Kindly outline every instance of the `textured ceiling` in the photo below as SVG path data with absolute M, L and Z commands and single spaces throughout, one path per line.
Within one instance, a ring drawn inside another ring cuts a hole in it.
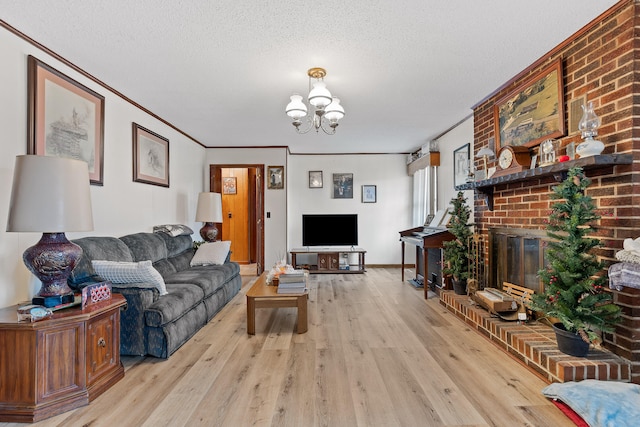
M 510 0 L 327 0 L 323 1 L 243 0 L 134 0 L 89 1 L 85 0 L 0 0 L 0 19 L 81 68 L 206 146 L 288 146 L 293 153 L 388 153 L 413 151 L 467 117 L 474 105 L 611 6 L 614 0 L 540 0 L 527 2 Z M 333 94 L 341 98 L 346 114 L 334 136 L 312 133 L 298 136 L 283 110 L 293 92 L 306 95 L 308 89 L 307 68 L 321 66 L 328 71 L 325 81 Z

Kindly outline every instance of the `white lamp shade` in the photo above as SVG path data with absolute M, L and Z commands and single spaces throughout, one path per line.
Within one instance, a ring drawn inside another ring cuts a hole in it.
M 198 198 L 196 217 L 196 221 L 202 222 L 223 223 L 222 208 L 222 199 L 220 193 L 206 192 L 200 192 Z
M 331 103 L 332 99 L 331 94 L 327 88 L 325 82 L 315 82 L 312 89 L 309 93 L 308 98 L 310 104 L 319 109 L 323 109 Z
M 286 107 L 286 114 L 295 120 L 298 120 L 307 115 L 307 109 L 306 105 L 302 101 L 302 96 L 298 95 L 291 95 L 289 104 Z
M 325 112 L 324 117 L 331 122 L 334 123 L 343 118 L 345 114 L 344 109 L 341 105 L 339 98 L 334 97 L 329 105 L 325 108 Z
M 71 231 L 93 231 L 93 223 L 88 164 L 84 161 L 60 157 L 29 155 L 20 155 L 16 158 L 7 225 L 7 231 L 16 232 L 32 232 L 55 233 Z
M 480 158 L 484 156 L 492 157 L 496 154 L 492 150 L 487 147 L 484 147 L 477 152 L 476 157 L 476 158 Z

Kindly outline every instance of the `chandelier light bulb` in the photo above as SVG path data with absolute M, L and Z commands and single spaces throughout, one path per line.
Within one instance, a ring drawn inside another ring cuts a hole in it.
M 313 84 L 313 89 L 309 93 L 308 99 L 310 104 L 317 108 L 321 110 L 331 103 L 332 99 L 331 94 L 327 88 L 324 82 L 319 81 Z
M 337 122 L 344 117 L 345 113 L 343 108 L 340 103 L 340 99 L 335 97 L 334 97 L 329 105 L 325 108 L 325 112 L 324 117 L 328 120 L 333 124 Z
M 286 107 L 286 114 L 295 120 L 299 120 L 307 115 L 307 109 L 306 105 L 302 102 L 302 96 L 298 95 L 292 95 L 290 98 L 290 103 Z

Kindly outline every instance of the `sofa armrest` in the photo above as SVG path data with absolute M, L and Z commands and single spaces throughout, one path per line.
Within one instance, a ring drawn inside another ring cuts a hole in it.
M 132 285 L 124 285 L 112 284 L 112 290 L 123 295 L 127 302 L 127 308 L 121 311 L 120 334 L 120 353 L 123 355 L 146 355 L 145 336 L 145 318 L 144 314 L 145 310 L 159 298 L 159 293 L 156 287 L 152 285 L 143 283 Z

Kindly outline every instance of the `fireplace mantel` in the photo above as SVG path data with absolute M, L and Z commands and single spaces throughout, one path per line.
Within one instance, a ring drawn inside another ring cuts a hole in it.
M 581 167 L 586 171 L 618 165 L 633 164 L 633 154 L 605 154 L 603 155 L 591 156 L 570 161 L 555 163 L 551 165 L 529 169 L 520 172 L 468 183 L 455 187 L 457 191 L 468 190 L 477 190 L 483 194 L 489 210 L 493 210 L 493 191 L 494 187 L 499 185 L 541 178 L 549 176 L 553 176 L 555 180 L 559 182 L 565 179 L 568 170 L 575 166 Z

